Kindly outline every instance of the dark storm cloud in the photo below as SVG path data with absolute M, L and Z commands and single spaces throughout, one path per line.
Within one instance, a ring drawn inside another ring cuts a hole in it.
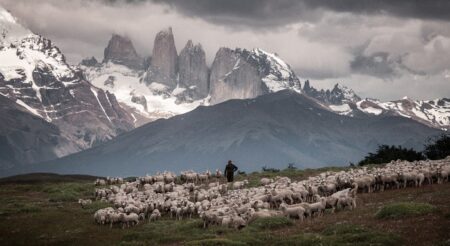
M 354 73 L 359 73 L 386 79 L 391 78 L 397 75 L 394 67 L 396 63 L 389 58 L 389 54 L 385 52 L 377 52 L 368 56 L 361 54 L 356 56 L 352 62 L 351 60 L 351 68 Z
M 357 14 L 382 14 L 400 17 L 450 21 L 450 1 L 446 0 L 275 0 L 226 0 L 222 1 L 210 0 L 147 0 L 159 3 L 166 4 L 185 15 L 199 17 L 215 23 L 228 24 L 234 24 L 240 26 L 245 25 L 259 27 L 275 26 L 280 25 L 287 24 L 301 20 L 312 20 L 320 18 L 320 10 L 329 10 L 337 12 L 347 12 Z M 136 3 L 146 1 L 144 0 L 130 0 L 126 2 Z M 113 0 L 113 2 L 120 2 L 120 0 Z
M 321 7 L 340 12 L 347 12 L 367 14 L 387 14 L 397 16 L 413 18 L 426 19 L 450 20 L 449 10 L 450 12 L 450 1 L 446 0 L 307 0 L 309 6 L 321 8 Z
M 299 20 L 313 20 L 319 18 L 319 15 L 309 8 L 303 1 L 287 0 L 279 0 L 275 1 L 265 0 L 260 1 L 256 0 L 102 0 L 111 3 L 131 3 L 137 4 L 145 2 L 152 2 L 167 6 L 176 11 L 189 17 L 200 18 L 213 23 L 225 25 L 236 28 L 246 26 L 266 28 L 272 28 L 276 26 L 282 26 L 286 24 L 295 22 Z
M 364 96 L 376 97 L 385 100 L 395 99 L 406 95 L 421 99 L 447 96 L 450 91 L 450 27 L 449 23 L 450 1 L 378 0 L 239 0 L 64 0 L 0 0 L 0 6 L 9 10 L 29 29 L 50 39 L 61 48 L 70 63 L 76 64 L 84 57 L 96 56 L 100 61 L 103 56 L 103 51 L 112 33 L 128 36 L 133 42 L 139 54 L 143 56 L 151 55 L 154 37 L 157 32 L 169 26 L 173 27 L 177 49 L 181 50 L 189 38 L 202 44 L 205 50 L 207 61 L 210 65 L 219 47 L 259 48 L 276 53 L 293 68 L 302 80 L 309 79 L 317 86 L 331 87 L 337 82 L 342 82 Z

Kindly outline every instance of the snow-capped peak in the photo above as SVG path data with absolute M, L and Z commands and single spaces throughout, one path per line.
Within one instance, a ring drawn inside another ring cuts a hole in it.
M 251 51 L 251 57 L 256 60 L 260 63 L 260 70 L 268 70 L 263 72 L 266 76 L 261 79 L 267 87 L 270 92 L 276 92 L 285 89 L 290 89 L 294 90 L 299 93 L 301 92 L 301 86 L 300 82 L 298 78 L 287 63 L 280 58 L 276 54 L 265 51 L 259 48 L 256 48 Z
M 441 129 L 450 129 L 450 100 L 446 98 L 426 101 L 414 100 L 405 96 L 399 100 L 383 102 L 379 100 L 370 98 L 362 99 L 356 95 L 354 91 L 345 86 L 338 84 L 335 85 L 332 90 L 318 90 L 310 86 L 309 81 L 306 81 L 303 90 L 305 94 L 317 99 L 332 111 L 341 115 L 354 116 L 363 113 L 369 115 L 389 114 L 409 118 L 430 126 Z
M 353 90 L 349 88 L 344 85 L 337 83 L 334 87 L 331 93 L 338 94 L 342 95 L 342 100 L 349 102 L 356 102 L 361 100 L 361 99 Z

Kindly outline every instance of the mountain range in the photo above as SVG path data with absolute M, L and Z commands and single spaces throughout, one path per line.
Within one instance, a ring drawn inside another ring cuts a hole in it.
M 288 64 L 277 55 L 260 49 L 219 48 L 211 65 L 207 65 L 202 45 L 189 40 L 178 54 L 172 29 L 168 28 L 156 34 L 151 57 L 142 56 L 135 50 L 131 39 L 114 33 L 106 46 L 101 63 L 94 57 L 84 59 L 79 65 L 69 65 L 60 49 L 50 40 L 31 32 L 7 11 L 0 8 L 0 98 L 2 114 L 0 133 L 0 168 L 6 173 L 47 170 L 66 172 L 78 172 L 119 174 L 127 169 L 145 170 L 168 169 L 180 170 L 184 167 L 214 167 L 231 157 L 240 160 L 248 171 L 263 165 L 280 167 L 290 161 L 303 166 L 343 165 L 360 158 L 379 144 L 398 144 L 421 149 L 424 139 L 450 129 L 450 99 L 419 101 L 406 98 L 389 102 L 360 98 L 353 90 L 338 84 L 331 90 L 317 90 L 306 80 L 303 84 Z
M 119 136 L 105 144 L 91 148 L 85 151 L 39 165 L 39 170 L 64 173 L 83 173 L 109 175 L 134 175 L 165 170 L 181 171 L 187 168 L 199 170 L 221 168 L 228 159 L 234 160 L 241 170 L 250 171 L 258 170 L 264 166 L 279 168 L 286 168 L 289 162 L 301 168 L 348 164 L 360 160 L 368 151 L 372 151 L 380 144 L 392 144 L 419 149 L 428 137 L 439 133 L 440 131 L 403 117 L 384 115 L 368 115 L 361 117 L 347 117 L 328 111 L 307 96 L 290 90 L 283 90 L 278 92 L 265 95 L 252 99 L 231 100 L 211 106 L 201 106 L 190 112 L 167 119 L 160 119 Z

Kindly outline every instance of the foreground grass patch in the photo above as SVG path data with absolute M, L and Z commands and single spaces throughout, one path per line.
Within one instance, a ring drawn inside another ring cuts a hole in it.
M 112 206 L 112 204 L 105 202 L 97 200 L 98 201 L 93 201 L 92 203 L 85 206 L 84 209 L 87 213 L 92 214 L 94 214 L 97 210 Z
M 261 218 L 257 219 L 250 224 L 249 227 L 252 227 L 258 229 L 277 229 L 293 225 L 293 221 L 285 217 L 270 217 L 268 218 Z
M 59 184 L 53 184 L 49 186 L 42 190 L 43 192 L 48 194 L 49 200 L 51 202 L 72 202 L 76 201 L 80 198 L 93 196 L 93 184 L 89 183 L 61 183 Z
M 377 212 L 375 216 L 380 219 L 393 218 L 401 218 L 405 217 L 418 216 L 430 213 L 436 211 L 435 207 L 429 204 L 425 203 L 402 202 L 397 202 L 399 203 L 394 203 L 386 205 Z
M 367 228 L 356 225 L 348 224 L 341 224 L 339 225 L 333 225 L 328 227 L 321 233 L 305 233 L 289 237 L 272 244 L 275 245 L 300 245 L 304 246 L 313 245 L 400 245 L 402 241 L 399 237 L 395 235 L 371 230 Z
M 17 214 L 23 214 L 36 213 L 41 211 L 41 208 L 37 206 L 32 204 L 29 204 L 17 203 L 14 202 L 10 204 L 7 204 L 1 208 L 0 209 L 0 217 L 3 216 L 7 216 Z
M 219 238 L 214 238 L 216 239 L 211 239 L 197 240 L 189 242 L 185 245 L 192 246 L 238 246 L 247 245 L 247 244 L 242 242 Z
M 160 220 L 155 222 L 147 223 L 138 229 L 128 233 L 121 239 L 125 243 L 132 243 L 143 242 L 151 245 L 172 243 L 215 238 L 216 235 L 224 233 L 228 229 L 221 227 L 212 227 L 205 229 L 202 228 L 203 224 L 201 220 L 197 219 L 178 221 L 166 219 L 164 220 Z

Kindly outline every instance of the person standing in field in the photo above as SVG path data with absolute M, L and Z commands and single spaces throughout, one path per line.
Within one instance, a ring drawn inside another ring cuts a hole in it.
M 228 182 L 233 182 L 234 176 L 234 172 L 238 170 L 238 167 L 233 164 L 231 160 L 229 160 L 228 163 L 225 168 L 224 174 L 226 177 Z

